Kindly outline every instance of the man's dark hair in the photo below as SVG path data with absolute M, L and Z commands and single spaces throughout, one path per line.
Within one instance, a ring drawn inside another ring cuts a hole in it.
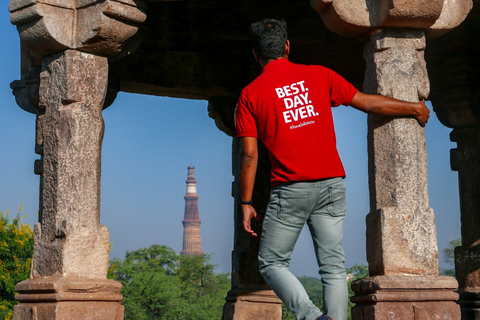
M 285 45 L 287 38 L 287 28 L 285 20 L 269 19 L 264 19 L 264 20 L 256 22 L 250 25 L 249 29 L 249 33 L 253 43 L 253 47 L 262 60 L 273 59 L 277 59 L 285 54 Z

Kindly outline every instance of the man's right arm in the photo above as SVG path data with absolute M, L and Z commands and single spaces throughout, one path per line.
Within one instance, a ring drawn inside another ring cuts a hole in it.
M 428 109 L 423 101 L 415 102 L 408 102 L 384 96 L 367 94 L 361 92 L 357 92 L 351 102 L 351 106 L 357 109 L 370 114 L 376 114 L 390 116 L 411 116 L 415 117 L 421 126 L 425 126 L 429 118 L 430 110 Z
M 241 192 L 241 201 L 250 201 L 252 198 L 258 159 L 258 154 L 257 139 L 252 137 L 241 137 L 241 144 L 240 182 Z M 251 219 L 253 218 L 257 219 L 257 214 L 252 205 L 242 205 L 243 219 L 243 225 L 246 232 L 255 237 L 258 235 L 251 229 Z

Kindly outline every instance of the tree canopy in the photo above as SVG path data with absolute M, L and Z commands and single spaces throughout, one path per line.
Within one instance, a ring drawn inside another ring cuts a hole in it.
M 230 281 L 227 274 L 216 274 L 214 270 L 215 266 L 210 263 L 211 257 L 207 255 L 197 256 L 178 255 L 170 247 L 159 245 L 152 246 L 127 253 L 124 260 L 116 258 L 110 261 L 109 277 L 122 283 L 123 304 L 125 308 L 125 319 L 147 320 L 164 319 L 179 320 L 200 319 L 220 319 L 226 294 L 230 286 Z
M 33 232 L 29 225 L 23 225 L 22 220 L 25 216 L 21 215 L 22 209 L 21 205 L 17 214 L 10 222 L 10 211 L 6 209 L 6 212 L 0 211 L 0 305 L 0 318 L 5 319 L 12 319 L 13 308 L 16 303 L 15 296 L 15 285 L 18 283 L 30 277 L 31 259 L 33 255 L 33 248 L 34 244 L 33 237 Z

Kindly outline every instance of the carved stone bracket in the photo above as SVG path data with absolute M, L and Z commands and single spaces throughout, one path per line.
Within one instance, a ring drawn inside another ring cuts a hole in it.
M 382 0 L 378 1 L 360 0 L 310 0 L 311 6 L 319 12 L 325 25 L 332 31 L 342 36 L 347 37 L 363 38 L 374 29 L 390 27 L 404 27 L 409 28 L 424 29 L 427 37 L 436 37 L 445 33 L 459 25 L 466 17 L 472 6 L 472 0 L 431 0 L 427 2 L 422 1 L 400 0 Z
M 22 54 L 21 80 L 13 81 L 11 85 L 18 105 L 27 112 L 36 113 L 38 109 L 38 99 L 39 71 L 42 59 L 48 55 L 70 49 L 96 54 L 114 59 L 124 56 L 135 50 L 143 37 L 139 25 L 145 21 L 146 17 L 145 11 L 146 5 L 144 0 L 11 0 L 9 8 L 11 14 L 10 18 L 12 23 L 17 26 L 21 40 Z
M 137 0 L 11 0 L 9 8 L 11 15 L 11 23 L 17 26 L 21 40 L 30 50 L 43 57 L 50 54 L 68 49 L 74 49 L 109 56 L 118 56 L 122 54 L 126 54 L 134 48 L 128 46 L 127 40 L 132 38 L 138 31 L 139 25 L 146 20 L 145 2 Z
M 210 118 L 214 119 L 216 125 L 219 130 L 230 136 L 235 136 L 235 128 L 234 117 L 236 105 L 238 101 L 238 97 L 224 97 L 220 98 L 213 98 L 209 100 L 208 109 L 208 114 Z

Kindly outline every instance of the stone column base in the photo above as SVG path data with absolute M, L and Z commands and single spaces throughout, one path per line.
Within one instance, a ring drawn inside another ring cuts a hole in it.
M 458 286 L 456 279 L 452 277 L 444 276 L 376 276 L 355 281 L 352 285 L 352 289 L 356 294 L 351 300 L 357 305 L 352 308 L 352 320 L 359 320 L 395 319 L 408 320 L 435 320 L 439 319 L 460 320 L 460 307 L 456 302 L 458 299 L 458 295 L 455 291 Z
M 18 293 L 15 298 L 19 303 L 14 308 L 14 320 L 58 320 L 63 319 L 88 320 L 92 319 L 99 320 L 123 320 L 123 307 L 121 304 L 122 296 L 120 293 L 121 285 L 118 281 L 103 279 L 87 279 L 55 277 L 49 278 L 39 278 L 26 280 L 17 284 L 15 289 Z
M 250 320 L 254 319 L 271 320 L 282 320 L 282 314 L 281 301 L 272 290 L 239 289 L 235 289 L 228 292 L 225 305 L 224 306 L 222 320 Z
M 480 291 L 473 291 L 462 289 L 460 289 L 459 292 L 460 297 L 458 303 L 461 309 L 461 320 L 480 320 Z M 480 288 L 475 288 L 476 290 L 480 290 Z

